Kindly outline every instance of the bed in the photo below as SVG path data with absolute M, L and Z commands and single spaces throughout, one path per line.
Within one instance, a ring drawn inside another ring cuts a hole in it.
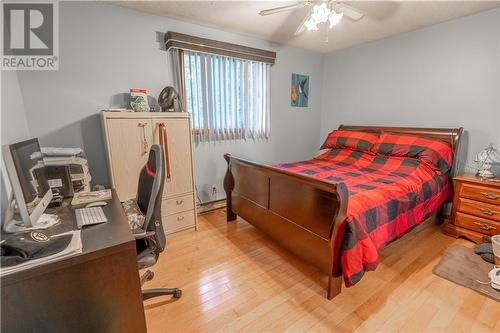
M 227 199 L 227 221 L 233 221 L 239 216 L 265 233 L 294 254 L 317 267 L 328 276 L 327 298 L 331 299 L 340 293 L 343 279 L 347 287 L 353 286 L 361 279 L 366 271 L 374 270 L 378 263 L 378 249 L 402 236 L 426 219 L 436 216 L 451 197 L 452 188 L 451 179 L 455 169 L 455 158 L 463 128 L 428 128 L 349 126 L 340 125 L 339 130 L 369 133 L 375 135 L 386 134 L 393 137 L 410 135 L 416 137 L 435 140 L 446 143 L 450 150 L 449 167 L 441 172 L 415 158 L 383 155 L 357 149 L 333 148 L 310 160 L 272 165 L 261 164 L 232 156 L 228 154 L 224 155 L 228 166 L 224 182 Z

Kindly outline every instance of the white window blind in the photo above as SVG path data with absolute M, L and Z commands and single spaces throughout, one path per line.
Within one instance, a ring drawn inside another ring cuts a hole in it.
M 191 113 L 195 138 L 200 141 L 209 141 L 268 138 L 270 134 L 270 64 L 230 57 L 185 50 L 183 54 L 183 70 L 185 90 L 185 104 L 187 111 Z

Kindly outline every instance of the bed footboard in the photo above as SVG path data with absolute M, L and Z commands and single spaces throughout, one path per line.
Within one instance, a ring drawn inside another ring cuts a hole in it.
M 224 183 L 227 199 L 227 221 L 233 221 L 239 216 L 264 232 L 294 254 L 312 264 L 328 275 L 329 279 L 327 295 L 329 299 L 340 293 L 342 280 L 340 276 L 340 248 L 344 233 L 348 193 L 342 184 L 331 184 L 308 177 L 273 168 L 268 166 L 227 155 L 224 156 L 228 165 Z

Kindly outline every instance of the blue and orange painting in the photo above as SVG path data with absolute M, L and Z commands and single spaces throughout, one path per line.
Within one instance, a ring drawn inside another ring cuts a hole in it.
M 309 85 L 309 75 L 304 75 L 292 73 L 291 84 L 291 107 L 308 107 Z

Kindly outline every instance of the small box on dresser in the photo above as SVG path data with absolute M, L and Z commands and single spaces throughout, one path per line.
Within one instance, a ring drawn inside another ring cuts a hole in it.
M 452 211 L 450 221 L 445 227 L 445 233 L 455 237 L 464 237 L 477 243 L 481 241 L 484 236 L 490 236 L 500 234 L 500 181 L 482 179 L 472 174 L 464 174 L 454 178 L 454 195 Z

